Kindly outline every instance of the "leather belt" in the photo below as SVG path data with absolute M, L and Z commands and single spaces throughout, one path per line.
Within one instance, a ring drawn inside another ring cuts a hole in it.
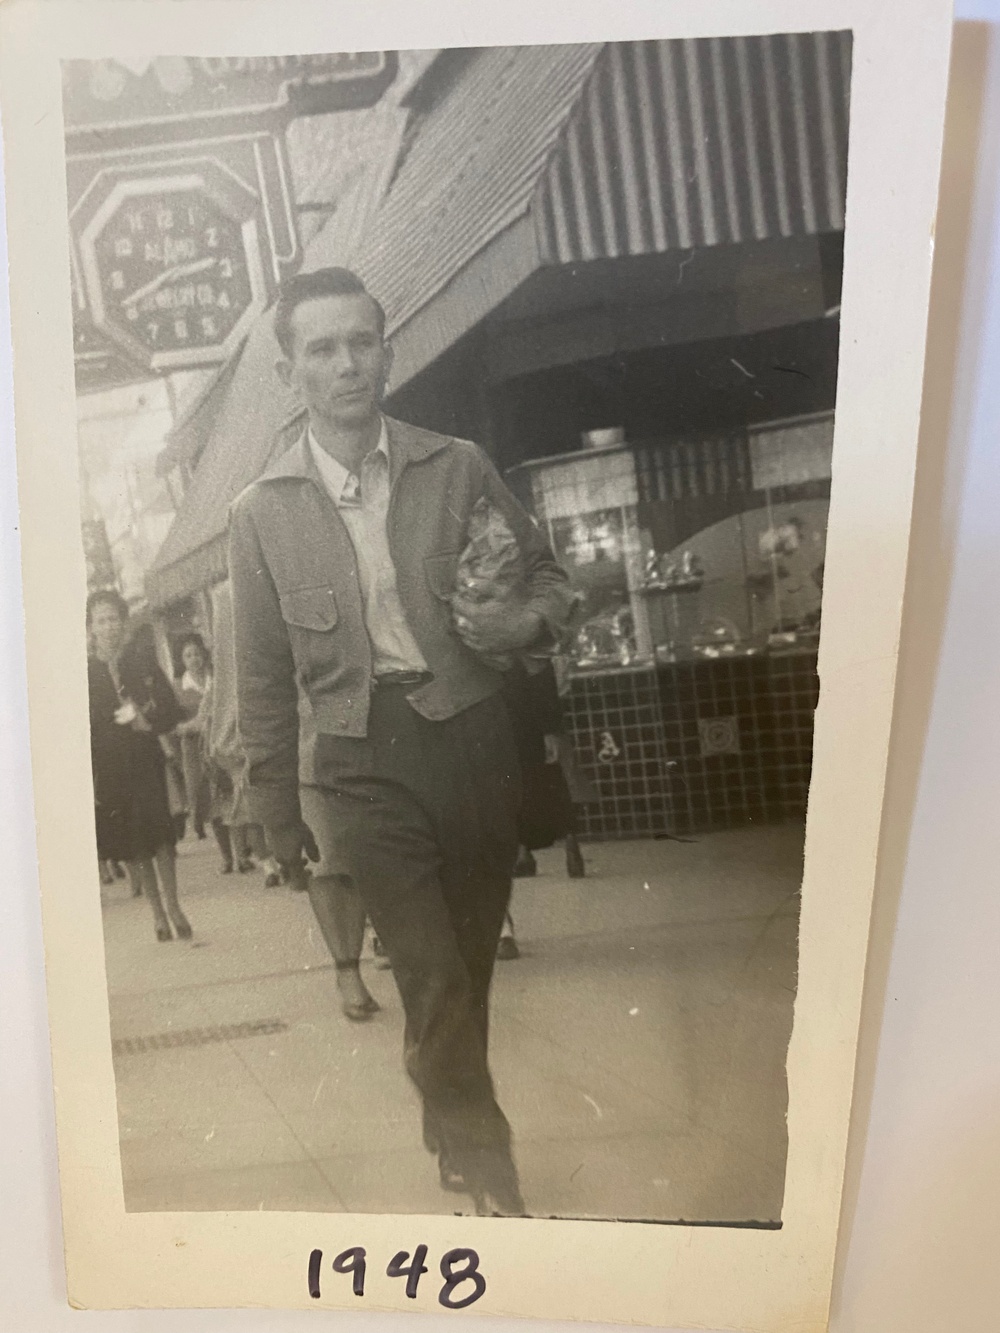
M 414 688 L 430 682 L 433 678 L 433 674 L 428 671 L 394 671 L 380 674 L 374 677 L 373 684 L 376 688 L 393 687 Z

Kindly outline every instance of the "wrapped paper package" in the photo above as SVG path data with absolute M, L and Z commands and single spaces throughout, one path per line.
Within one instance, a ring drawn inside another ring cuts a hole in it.
M 516 538 L 503 513 L 484 496 L 474 504 L 470 515 L 468 542 L 459 559 L 456 580 L 456 593 L 469 601 L 510 600 L 524 596 L 524 561 Z M 484 655 L 491 664 L 502 670 L 509 670 L 515 661 L 512 654 Z

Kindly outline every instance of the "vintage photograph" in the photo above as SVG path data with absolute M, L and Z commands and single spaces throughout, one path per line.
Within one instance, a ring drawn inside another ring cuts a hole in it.
M 781 1228 L 788 1147 L 786 1061 L 796 996 L 805 819 L 810 792 L 839 347 L 853 36 L 843 30 L 642 41 L 265 56 L 67 59 L 62 62 L 82 529 L 87 562 L 87 658 L 65 666 L 88 680 L 94 816 L 125 1211 L 445 1214 Z

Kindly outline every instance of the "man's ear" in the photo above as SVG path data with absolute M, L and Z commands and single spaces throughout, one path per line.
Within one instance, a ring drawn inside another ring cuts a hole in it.
M 279 380 L 285 388 L 292 388 L 292 366 L 290 361 L 285 358 L 280 358 L 275 363 L 275 371 Z
M 393 363 L 394 354 L 392 346 L 387 343 L 383 343 L 383 351 L 382 370 L 379 397 L 380 399 L 384 396 Z

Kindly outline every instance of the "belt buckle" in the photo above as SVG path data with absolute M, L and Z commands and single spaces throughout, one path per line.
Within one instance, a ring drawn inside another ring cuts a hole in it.
M 380 676 L 374 676 L 375 687 L 391 685 L 403 688 L 413 688 L 430 680 L 430 674 L 426 672 L 412 671 L 387 672 Z

